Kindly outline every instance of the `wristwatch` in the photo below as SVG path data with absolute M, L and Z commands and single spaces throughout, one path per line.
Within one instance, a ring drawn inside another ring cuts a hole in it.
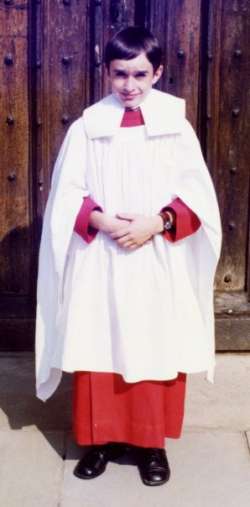
M 170 231 L 174 226 L 174 214 L 172 211 L 168 210 L 162 210 L 159 214 L 161 217 L 163 221 L 163 227 L 164 231 Z

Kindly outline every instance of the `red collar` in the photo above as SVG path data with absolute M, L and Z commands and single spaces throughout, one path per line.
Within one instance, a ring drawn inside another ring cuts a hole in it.
M 145 124 L 144 119 L 142 115 L 141 109 L 139 107 L 135 109 L 125 109 L 125 110 L 120 127 L 131 127 L 143 125 Z

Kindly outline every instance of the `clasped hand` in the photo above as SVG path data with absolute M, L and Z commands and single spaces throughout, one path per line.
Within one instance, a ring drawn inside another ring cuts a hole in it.
M 128 250 L 134 250 L 148 242 L 157 232 L 161 232 L 162 224 L 161 216 L 146 216 L 137 214 L 123 213 L 119 213 L 113 219 L 110 225 L 111 226 L 107 232 L 112 239 L 116 241 L 119 246 Z

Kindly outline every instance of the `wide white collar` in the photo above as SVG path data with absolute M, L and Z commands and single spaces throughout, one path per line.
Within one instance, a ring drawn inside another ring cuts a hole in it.
M 144 118 L 146 130 L 148 136 L 154 136 L 179 133 L 181 130 L 185 116 L 185 100 L 157 90 L 152 89 L 140 106 Z M 119 127 L 121 123 L 124 112 L 124 107 L 112 93 L 95 104 L 85 109 L 83 115 L 86 133 L 88 137 L 92 139 L 96 138 L 113 136 Z

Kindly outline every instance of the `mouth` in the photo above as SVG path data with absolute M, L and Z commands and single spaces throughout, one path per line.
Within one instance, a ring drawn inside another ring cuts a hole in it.
M 121 96 L 123 99 L 124 100 L 132 100 L 139 96 L 139 94 L 123 94 L 122 92 Z

